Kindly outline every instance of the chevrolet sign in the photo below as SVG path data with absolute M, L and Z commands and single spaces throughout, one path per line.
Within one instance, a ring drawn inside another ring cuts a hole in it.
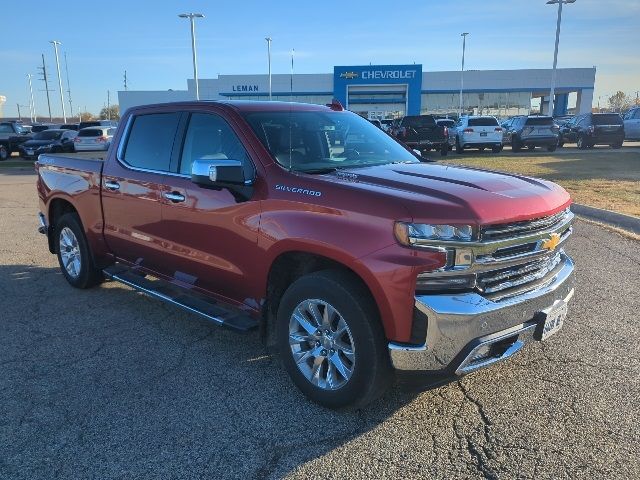
M 340 74 L 340 76 L 341 78 L 350 79 L 358 78 L 359 76 L 360 75 L 356 72 L 344 72 Z

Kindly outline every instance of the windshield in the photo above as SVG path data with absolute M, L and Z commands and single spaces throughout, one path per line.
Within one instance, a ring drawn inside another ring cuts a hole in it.
M 361 167 L 399 162 L 419 162 L 416 158 L 400 144 L 370 122 L 350 112 L 291 111 L 293 112 L 257 112 L 244 114 L 246 119 L 262 143 L 280 165 L 293 170 L 310 172 L 336 168 Z
M 65 132 L 50 130 L 45 130 L 40 132 L 33 136 L 34 141 L 35 140 L 56 140 Z

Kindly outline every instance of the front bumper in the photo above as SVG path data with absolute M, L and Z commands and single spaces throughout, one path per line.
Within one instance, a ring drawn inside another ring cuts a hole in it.
M 492 301 L 476 293 L 437 295 L 418 295 L 415 299 L 415 307 L 428 317 L 426 342 L 422 345 L 410 345 L 391 342 L 388 346 L 392 365 L 397 370 L 411 372 L 432 372 L 436 374 L 464 374 L 508 358 L 515 353 L 530 339 L 537 324 L 536 315 L 561 301 L 570 301 L 574 291 L 574 264 L 564 253 L 562 265 L 536 289 L 498 301 Z M 496 344 L 502 347 L 482 361 L 472 361 L 480 345 Z

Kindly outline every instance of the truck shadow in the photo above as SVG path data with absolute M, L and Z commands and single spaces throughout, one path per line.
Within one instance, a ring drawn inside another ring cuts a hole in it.
M 82 469 L 90 476 L 113 477 L 126 470 L 130 476 L 177 477 L 189 471 L 189 476 L 219 478 L 277 478 L 366 434 L 415 399 L 419 392 L 432 386 L 405 381 L 362 411 L 336 412 L 319 407 L 302 396 L 288 379 L 277 358 L 266 351 L 256 333 L 242 335 L 220 328 L 111 281 L 91 290 L 75 290 L 67 284 L 58 269 L 26 265 L 0 265 L 0 286 L 5 294 L 0 301 L 3 334 L 0 338 L 0 363 L 5 371 L 0 377 L 0 403 L 5 406 L 3 428 L 11 442 L 1 442 L 0 452 L 10 473 L 24 467 L 36 477 L 54 467 L 61 477 L 72 476 Z

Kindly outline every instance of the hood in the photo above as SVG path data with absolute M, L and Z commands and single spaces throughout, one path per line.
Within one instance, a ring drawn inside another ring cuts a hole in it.
M 353 188 L 364 190 L 388 197 L 394 197 L 401 201 L 416 222 L 444 223 L 467 222 L 475 224 L 489 224 L 521 221 L 552 214 L 565 208 L 571 203 L 568 193 L 561 187 L 551 182 L 508 173 L 481 170 L 468 167 L 426 163 L 412 164 L 392 164 L 372 167 L 344 169 L 323 176 L 332 178 L 332 182 L 348 184 Z

